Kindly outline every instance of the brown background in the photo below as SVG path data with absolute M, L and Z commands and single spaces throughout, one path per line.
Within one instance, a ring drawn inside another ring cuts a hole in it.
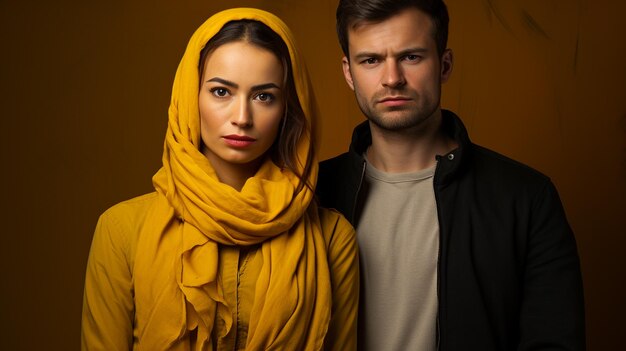
M 363 119 L 340 73 L 340 52 L 333 29 L 336 0 L 210 1 L 70 1 L 44 2 L 0 0 L 2 128 L 1 133 L 2 234 L 1 241 L 0 350 L 78 350 L 83 276 L 93 229 L 99 214 L 114 203 L 152 190 L 150 178 L 159 167 L 171 85 L 177 65 L 190 34 L 211 14 L 226 7 L 247 5 L 264 8 L 282 17 L 294 31 L 307 60 L 322 113 L 320 124 L 320 158 L 326 158 L 346 150 L 353 125 Z M 579 244 L 585 286 L 589 350 L 620 350 L 626 317 L 624 293 L 626 190 L 626 45 L 625 2 L 610 0 L 448 0 L 451 17 L 450 45 L 456 52 L 456 65 L 452 80 L 444 88 L 443 106 L 457 112 L 465 122 L 474 141 L 522 161 L 551 176 L 558 188 Z

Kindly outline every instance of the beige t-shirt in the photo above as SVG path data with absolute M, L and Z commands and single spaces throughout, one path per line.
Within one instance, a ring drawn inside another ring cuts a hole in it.
M 437 295 L 437 265 L 439 245 L 439 230 L 433 185 L 434 167 L 414 173 L 389 174 L 376 169 L 368 161 L 364 183 L 365 198 L 357 227 L 357 236 L 360 249 L 361 271 L 361 302 L 359 329 L 360 346 L 367 351 L 417 350 L 424 351 L 436 350 L 436 326 L 438 302 Z

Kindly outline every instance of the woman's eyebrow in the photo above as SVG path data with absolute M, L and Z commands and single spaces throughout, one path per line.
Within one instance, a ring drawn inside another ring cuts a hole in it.
M 217 77 L 214 77 L 206 81 L 209 82 L 215 82 L 223 84 L 231 87 L 236 88 L 240 87 L 235 83 L 231 81 Z
M 259 90 L 273 89 L 272 88 L 280 89 L 280 87 L 274 83 L 266 83 L 264 84 L 256 85 L 252 87 L 252 90 L 256 91 Z
M 212 78 L 206 81 L 209 82 L 216 82 L 236 89 L 240 87 L 238 84 L 228 80 L 222 78 L 216 77 Z M 273 88 L 280 89 L 280 88 L 277 84 L 273 83 L 266 83 L 262 84 L 256 85 L 251 88 L 255 91 L 260 90 L 270 89 Z

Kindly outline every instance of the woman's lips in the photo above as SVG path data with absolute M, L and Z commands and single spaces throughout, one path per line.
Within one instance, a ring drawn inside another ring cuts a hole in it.
M 256 141 L 256 139 L 243 135 L 225 135 L 227 136 L 223 136 L 224 142 L 229 145 L 233 147 L 242 148 L 248 147 Z

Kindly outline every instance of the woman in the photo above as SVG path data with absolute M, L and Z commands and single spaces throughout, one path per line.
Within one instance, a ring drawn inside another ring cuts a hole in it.
M 284 350 L 355 349 L 356 315 L 358 300 L 358 262 L 354 231 L 345 219 L 335 212 L 319 209 L 312 200 L 317 171 L 311 140 L 311 126 L 314 108 L 307 75 L 286 25 L 270 13 L 253 9 L 234 9 L 221 12 L 208 19 L 192 36 L 175 76 L 163 157 L 163 166 L 152 179 L 157 191 L 116 205 L 101 216 L 94 236 L 87 269 L 82 322 L 82 350 Z

